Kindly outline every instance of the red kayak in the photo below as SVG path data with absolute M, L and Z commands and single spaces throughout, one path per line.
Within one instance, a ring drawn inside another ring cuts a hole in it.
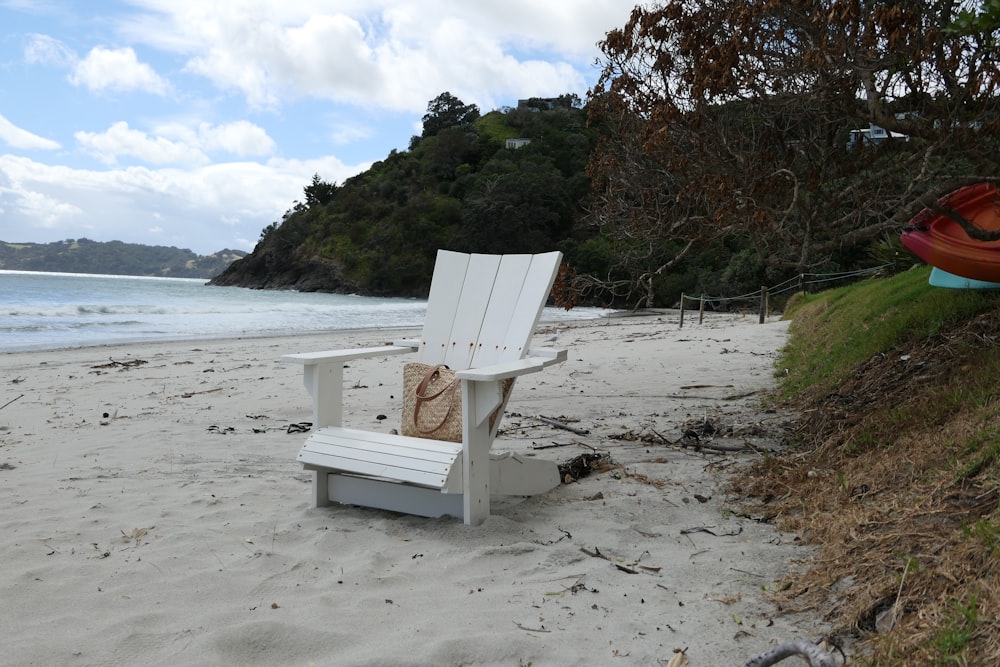
M 925 208 L 912 219 L 901 237 L 903 245 L 930 265 L 960 277 L 981 281 L 1000 282 L 1000 240 L 987 242 L 971 239 L 957 223 L 945 216 Z M 955 211 L 981 229 L 988 231 L 1000 231 L 1000 200 L 996 186 L 990 183 L 981 183 L 961 188 L 940 199 L 939 204 Z

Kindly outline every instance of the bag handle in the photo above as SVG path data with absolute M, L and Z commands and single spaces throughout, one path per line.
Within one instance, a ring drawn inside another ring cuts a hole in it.
M 457 378 L 435 393 L 429 395 L 425 393 L 429 385 L 435 378 L 440 376 L 440 370 L 450 368 L 446 365 L 442 364 L 435 366 L 428 371 L 415 390 L 415 403 L 413 416 L 414 426 L 419 433 L 429 434 L 439 430 L 448 420 L 454 408 L 454 394 L 452 393 L 449 401 L 448 410 L 440 422 L 435 426 L 429 429 L 421 428 L 419 424 L 419 413 L 422 404 L 437 398 L 447 391 L 452 390 L 458 381 Z

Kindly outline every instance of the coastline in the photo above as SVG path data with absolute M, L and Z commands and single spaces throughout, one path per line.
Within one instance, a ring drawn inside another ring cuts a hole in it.
M 97 342 L 80 345 L 56 346 L 41 344 L 36 347 L 24 347 L 12 349 L 0 349 L 0 360 L 6 355 L 57 353 L 115 348 L 115 349 L 130 349 L 143 347 L 162 348 L 166 349 L 175 346 L 223 346 L 258 341 L 265 345 L 269 345 L 271 341 L 314 339 L 324 350 L 331 345 L 330 340 L 342 340 L 350 341 L 357 337 L 364 339 L 374 339 L 384 332 L 386 340 L 398 338 L 392 332 L 400 332 L 405 337 L 406 332 L 419 333 L 419 327 L 411 326 L 387 326 L 378 328 L 362 327 L 320 331 L 303 331 L 282 335 L 268 334 L 234 336 L 232 334 L 200 335 L 189 338 L 180 338 L 170 335 L 161 339 L 157 338 L 142 337 L 105 342 Z
M 495 447 L 563 461 L 595 448 L 610 455 L 615 465 L 536 498 L 501 500 L 482 526 L 466 527 L 457 519 L 431 520 L 354 507 L 308 509 L 309 477 L 294 460 L 304 436 L 286 427 L 309 419 L 309 401 L 297 368 L 277 361 L 285 353 L 381 344 L 418 333 L 416 329 L 364 330 L 278 337 L 159 342 L 5 353 L 0 410 L 0 535 L 2 625 L 10 630 L 6 658 L 17 664 L 446 664 L 657 664 L 685 647 L 692 665 L 737 664 L 781 641 L 816 638 L 823 632 L 808 619 L 783 615 L 765 600 L 763 591 L 810 553 L 773 527 L 735 515 L 723 487 L 726 470 L 752 455 L 695 451 L 657 441 L 651 433 L 676 442 L 693 420 L 731 427 L 762 450 L 774 446 L 756 400 L 773 382 L 773 360 L 786 335 L 787 323 L 717 313 L 679 329 L 670 311 L 639 316 L 544 322 L 535 338 L 542 341 L 557 326 L 569 361 L 517 382 Z M 385 431 L 398 425 L 401 361 L 391 358 L 352 362 L 345 372 L 345 409 L 350 425 Z M 541 423 L 542 414 L 590 431 L 580 436 Z

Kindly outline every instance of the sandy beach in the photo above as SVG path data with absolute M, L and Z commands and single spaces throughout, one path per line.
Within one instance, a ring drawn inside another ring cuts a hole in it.
M 538 497 L 494 502 L 493 515 L 481 526 L 467 527 L 458 519 L 427 519 L 349 506 L 309 509 L 309 476 L 294 459 L 306 435 L 287 428 L 311 418 L 299 367 L 279 362 L 282 354 L 382 344 L 415 331 L 367 331 L 303 337 L 147 344 L 0 355 L 0 587 L 0 624 L 5 638 L 0 663 L 13 665 L 658 665 L 685 648 L 689 666 L 736 665 L 784 640 L 817 639 L 824 631 L 809 619 L 784 615 L 766 600 L 766 590 L 810 554 L 790 536 L 743 515 L 724 489 L 727 471 L 759 454 L 691 449 L 681 436 L 694 425 L 704 442 L 773 450 L 780 416 L 760 409 L 760 391 L 773 385 L 774 358 L 786 338 L 787 323 L 733 315 L 708 315 L 678 328 L 676 311 L 567 324 L 556 345 L 569 349 L 568 362 L 517 382 L 495 447 L 563 461 L 593 450 L 609 454 L 613 465 Z M 397 357 L 355 362 L 344 372 L 347 424 L 381 431 L 399 426 L 402 361 Z M 543 414 L 589 432 L 581 436 L 540 422 Z M 535 339 L 551 336 L 551 326 L 542 325 Z

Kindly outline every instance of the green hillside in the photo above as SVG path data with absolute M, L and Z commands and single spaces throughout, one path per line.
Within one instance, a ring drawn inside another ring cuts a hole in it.
M 425 295 L 438 248 L 468 252 L 527 253 L 560 249 L 588 269 L 603 270 L 593 231 L 579 224 L 590 187 L 585 168 L 597 137 L 578 101 L 568 95 L 550 108 L 526 107 L 493 111 L 484 115 L 452 98 L 446 99 L 463 112 L 443 122 L 425 122 L 424 136 L 413 138 L 409 151 L 393 152 L 366 171 L 338 185 L 324 181 L 318 175 L 304 188 L 305 202 L 296 202 L 280 221 L 265 228 L 255 251 L 212 283 L 260 288 L 293 288 L 305 291 L 355 292 L 378 295 Z M 528 139 L 510 148 L 506 139 Z

